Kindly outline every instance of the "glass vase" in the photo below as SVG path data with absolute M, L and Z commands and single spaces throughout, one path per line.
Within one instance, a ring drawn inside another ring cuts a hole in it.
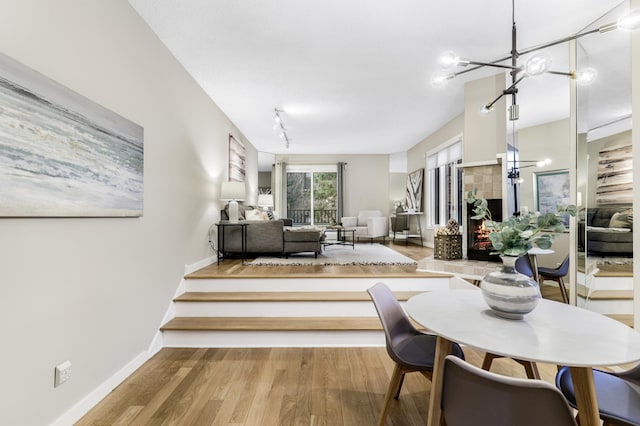
M 523 274 L 518 273 L 515 269 L 515 263 L 518 257 L 510 256 L 500 256 L 502 260 L 503 264 L 501 268 L 486 275 L 481 282 L 481 290 L 485 301 L 492 310 L 500 317 L 511 319 L 522 319 L 524 315 L 532 311 L 536 307 L 541 296 L 538 283 L 531 278 Z

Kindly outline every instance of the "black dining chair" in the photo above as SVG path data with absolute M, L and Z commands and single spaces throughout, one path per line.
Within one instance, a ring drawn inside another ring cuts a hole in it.
M 538 267 L 538 273 L 539 281 L 541 284 L 546 280 L 550 280 L 555 281 L 558 283 L 563 301 L 564 303 L 569 304 L 569 298 L 567 290 L 564 283 L 563 277 L 568 274 L 569 266 L 569 257 L 568 254 L 558 268 Z
M 562 394 L 550 384 L 539 380 L 519 379 L 488 372 L 455 357 L 447 356 L 444 365 L 441 409 L 447 426 L 542 426 L 577 426 L 572 411 Z
M 427 379 L 431 380 L 432 375 L 436 342 L 437 337 L 418 330 L 413 326 L 395 296 L 385 284 L 378 283 L 367 290 L 375 306 L 384 330 L 387 350 L 390 357 L 395 363 L 394 370 L 385 397 L 378 423 L 379 426 L 384 425 L 388 412 L 390 402 L 392 398 L 398 399 L 402 386 L 405 374 L 412 372 L 421 372 Z M 451 351 L 456 357 L 464 358 L 463 352 L 458 344 L 454 343 Z
M 640 425 L 640 365 L 620 373 L 607 372 L 595 369 L 593 373 L 599 410 L 600 416 L 604 423 L 603 426 L 626 425 Z M 556 385 L 572 407 L 576 408 L 576 399 L 570 370 L 567 366 L 560 368 L 556 376 Z

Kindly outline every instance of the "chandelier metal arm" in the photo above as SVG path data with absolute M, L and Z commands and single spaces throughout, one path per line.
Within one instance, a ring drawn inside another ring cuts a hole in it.
M 550 47 L 560 44 L 575 40 L 587 35 L 599 32 L 605 32 L 610 30 L 611 25 L 608 25 L 582 33 L 569 36 L 539 45 L 531 47 L 524 49 L 519 52 L 520 55 L 524 55 L 530 53 Z
M 549 70 L 546 72 L 549 74 L 566 76 L 572 78 L 574 78 L 576 73 L 574 72 L 565 72 Z
M 492 67 L 509 69 L 519 71 L 523 68 L 520 67 L 500 64 L 492 62 L 490 63 L 473 61 L 469 61 L 469 64 L 476 65 L 478 65 L 478 68 L 486 66 Z M 498 62 L 500 61 L 495 61 Z
M 527 75 L 522 75 L 522 76 L 512 83 L 512 85 L 507 88 L 497 97 L 492 101 L 485 106 L 486 109 L 491 109 L 497 101 L 499 101 L 503 96 L 508 95 L 514 95 L 514 97 L 517 92 L 517 88 L 516 87 L 526 76 Z

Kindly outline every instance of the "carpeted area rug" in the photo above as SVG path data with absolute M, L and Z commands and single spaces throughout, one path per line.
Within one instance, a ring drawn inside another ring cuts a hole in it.
M 418 263 L 414 260 L 403 255 L 378 243 L 373 244 L 365 243 L 355 245 L 355 249 L 350 246 L 341 246 L 337 245 L 325 247 L 316 259 L 313 253 L 304 252 L 306 253 L 291 254 L 288 258 L 280 257 L 262 256 L 248 263 L 251 266 L 267 266 L 271 265 L 276 266 L 299 265 L 320 265 L 324 266 L 335 265 L 414 265 Z

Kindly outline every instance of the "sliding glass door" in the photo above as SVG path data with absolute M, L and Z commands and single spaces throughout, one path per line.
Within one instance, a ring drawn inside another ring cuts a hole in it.
M 286 204 L 286 217 L 292 218 L 295 225 L 329 225 L 337 222 L 337 165 L 287 165 L 286 174 L 287 189 Z

